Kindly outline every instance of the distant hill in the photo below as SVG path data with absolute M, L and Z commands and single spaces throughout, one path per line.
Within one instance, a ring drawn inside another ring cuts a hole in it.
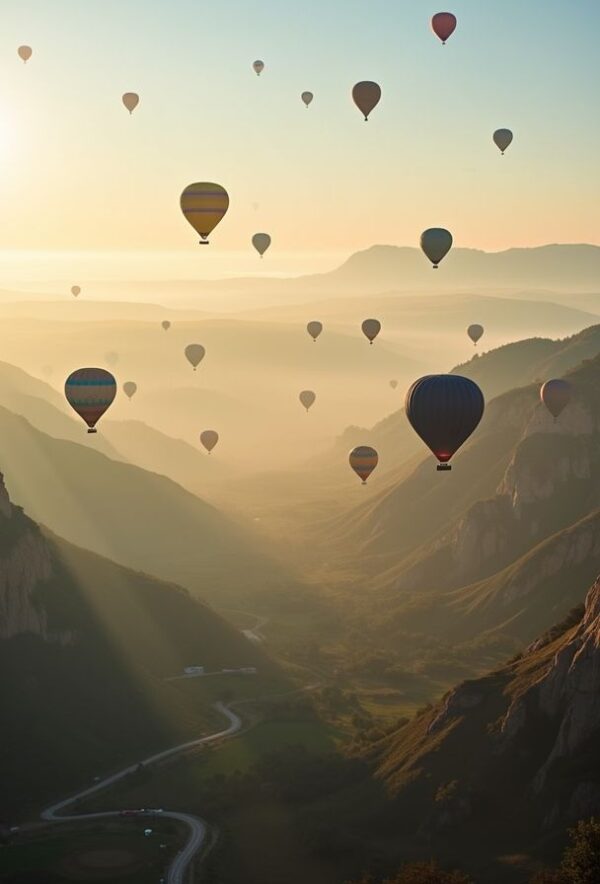
M 94 436 L 83 434 L 80 444 L 53 438 L 37 430 L 26 420 L 0 407 L 0 461 L 7 466 L 7 480 L 12 497 L 27 509 L 33 517 L 72 542 L 126 565 L 182 584 L 205 598 L 243 599 L 248 593 L 280 585 L 284 575 L 261 550 L 256 539 L 213 507 L 167 478 L 109 458 L 94 449 Z
M 41 528 L 11 503 L 0 477 L 0 703 L 2 730 L 0 816 L 7 820 L 32 809 L 38 800 L 54 798 L 121 763 L 201 732 L 213 723 L 209 704 L 192 704 L 173 682 L 163 682 L 164 677 L 179 673 L 185 665 L 197 663 L 211 669 L 252 664 L 264 668 L 271 665 L 255 646 L 181 588 L 129 570 L 69 544 Z
M 464 682 L 400 730 L 380 742 L 372 752 L 377 778 L 395 799 L 378 817 L 378 832 L 385 831 L 396 852 L 428 856 L 433 838 L 437 857 L 457 859 L 482 882 L 513 880 L 506 865 L 509 853 L 517 882 L 529 878 L 523 867 L 519 878 L 518 867 L 547 854 L 568 823 L 600 813 L 600 790 L 597 773 L 600 762 L 600 707 L 596 699 L 600 691 L 600 582 L 588 592 L 585 611 L 576 610 L 562 623 L 530 646 L 520 658 L 481 678 Z

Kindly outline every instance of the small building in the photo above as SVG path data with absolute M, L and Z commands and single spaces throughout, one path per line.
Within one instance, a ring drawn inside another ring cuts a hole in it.
M 193 665 L 184 668 L 184 674 L 189 675 L 203 675 L 205 671 L 205 666 Z

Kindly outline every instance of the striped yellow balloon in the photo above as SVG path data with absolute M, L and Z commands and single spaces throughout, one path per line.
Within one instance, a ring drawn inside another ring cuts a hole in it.
M 229 197 L 226 190 L 220 185 L 208 182 L 189 184 L 181 194 L 180 203 L 182 211 L 186 219 L 194 229 L 201 237 L 200 244 L 208 244 L 208 236 L 221 220 L 229 208 Z
M 363 485 L 366 484 L 368 478 L 376 467 L 378 463 L 378 454 L 376 450 L 370 446 L 358 446 L 349 453 L 349 462 L 351 467 L 362 481 Z

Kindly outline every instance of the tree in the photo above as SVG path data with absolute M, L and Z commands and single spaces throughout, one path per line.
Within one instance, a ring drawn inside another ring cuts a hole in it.
M 428 861 L 408 864 L 404 865 L 393 877 L 384 879 L 380 884 L 473 884 L 472 879 L 462 872 L 456 870 L 450 871 L 443 870 L 435 861 Z M 373 878 L 367 876 L 355 882 L 348 882 L 348 884 L 377 884 Z
M 573 829 L 569 830 L 570 843 L 564 852 L 560 870 L 564 879 L 567 884 L 598 884 L 600 880 L 600 821 L 593 817 L 586 821 L 581 819 Z

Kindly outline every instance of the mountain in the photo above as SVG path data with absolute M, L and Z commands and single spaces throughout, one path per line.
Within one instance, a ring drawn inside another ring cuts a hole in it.
M 212 669 L 242 665 L 271 666 L 261 652 L 210 610 L 179 587 L 124 568 L 69 544 L 42 528 L 11 503 L 0 476 L 0 711 L 2 733 L 0 815 L 5 820 L 28 810 L 40 799 L 56 796 L 117 764 L 204 730 L 211 722 L 210 704 L 192 703 L 175 682 L 163 681 L 194 662 Z
M 386 815 L 385 829 L 399 854 L 406 850 L 431 853 L 433 841 L 437 856 L 463 859 L 461 865 L 473 868 L 480 882 L 525 881 L 525 871 L 511 868 L 512 863 L 527 865 L 532 858 L 552 850 L 552 842 L 564 825 L 600 812 L 600 700 L 600 580 L 589 591 L 583 612 L 580 606 L 561 624 L 528 647 L 517 659 L 483 677 L 464 682 L 400 730 L 379 742 L 372 755 L 377 776 L 394 800 Z
M 0 461 L 12 464 L 8 481 L 11 494 L 36 519 L 70 541 L 125 565 L 180 583 L 202 597 L 242 599 L 258 588 L 265 591 L 285 580 L 282 570 L 264 554 L 252 534 L 168 478 L 109 458 L 94 449 L 96 436 L 83 435 L 80 444 L 53 438 L 39 431 L 23 418 L 0 407 Z

